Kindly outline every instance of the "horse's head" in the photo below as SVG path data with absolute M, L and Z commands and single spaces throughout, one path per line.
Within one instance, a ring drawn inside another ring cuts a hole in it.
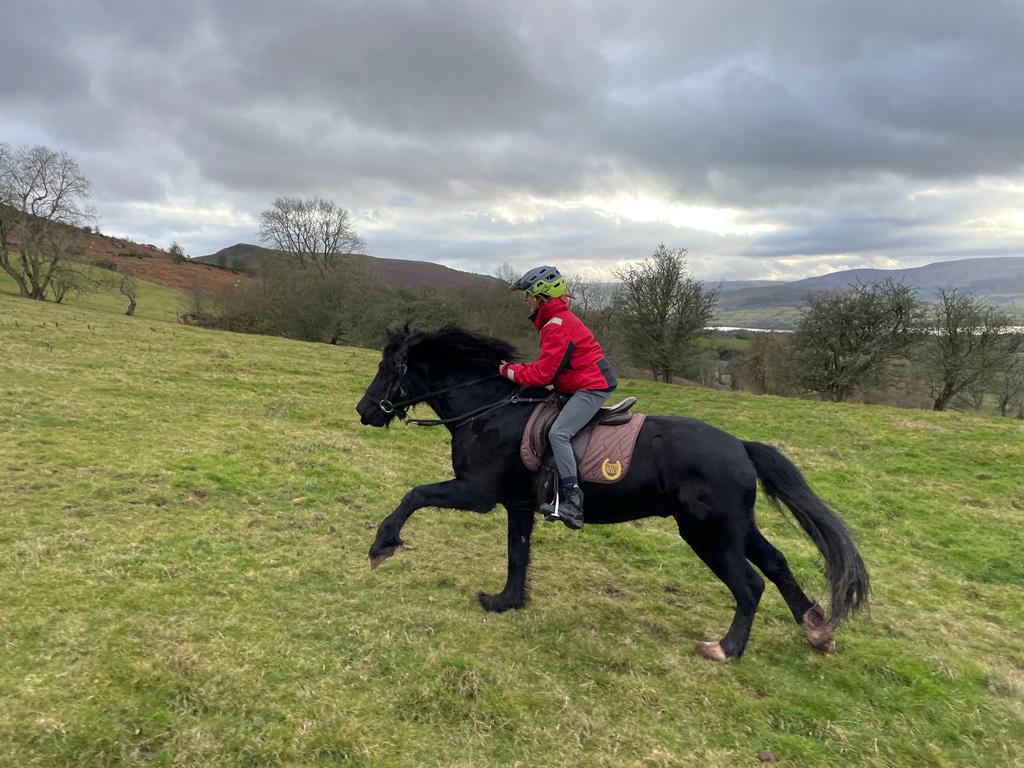
M 515 359 L 515 349 L 506 342 L 452 326 L 430 333 L 411 331 L 407 325 L 402 331 L 390 332 L 377 373 L 356 408 L 363 424 L 382 427 L 388 426 L 396 415 L 404 419 L 408 407 L 416 400 L 416 396 L 437 388 L 441 381 L 450 383 L 466 377 L 473 378 L 493 374 L 496 379 L 499 361 Z
M 357 405 L 356 409 L 364 425 L 383 427 L 389 426 L 395 416 L 404 416 L 406 410 L 404 406 L 395 407 L 395 403 L 403 403 L 408 397 L 409 355 L 410 348 L 419 334 L 412 332 L 407 325 L 402 331 L 388 332 L 388 341 L 384 349 L 377 373 Z

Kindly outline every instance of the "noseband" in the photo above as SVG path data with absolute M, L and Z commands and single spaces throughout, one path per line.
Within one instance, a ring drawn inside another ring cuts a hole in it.
M 407 364 L 401 363 L 396 367 L 398 374 L 389 387 L 384 398 L 377 402 L 378 407 L 385 413 L 390 414 L 394 413 L 404 420 L 408 411 L 403 407 L 411 403 L 411 401 L 394 404 L 391 400 L 397 388 L 399 396 L 405 398 L 409 395 L 402 384 L 402 380 L 408 370 Z M 398 411 L 399 407 L 403 410 Z

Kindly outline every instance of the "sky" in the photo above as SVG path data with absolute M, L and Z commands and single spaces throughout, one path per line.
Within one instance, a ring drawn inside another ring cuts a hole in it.
M 897 268 L 953 259 L 1024 254 L 1024 1 L 885 0 L 600 2 L 444 0 L 426 1 L 112 0 L 0 0 L 0 49 L 6 52 L 0 84 L 0 141 L 16 146 L 41 144 L 73 154 L 90 182 L 102 231 L 165 247 L 177 240 L 191 256 L 208 254 L 238 242 L 255 242 L 259 214 L 281 196 L 327 197 L 346 208 L 372 256 L 432 261 L 475 272 L 553 264 L 565 272 L 598 279 L 650 255 L 659 244 L 688 250 L 689 268 L 700 279 L 794 279 L 855 267 Z

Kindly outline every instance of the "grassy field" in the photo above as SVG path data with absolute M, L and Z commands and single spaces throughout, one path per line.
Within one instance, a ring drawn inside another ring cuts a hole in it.
M 775 307 L 771 308 L 743 309 L 731 310 L 717 309 L 712 322 L 715 326 L 730 326 L 760 329 L 781 329 L 790 330 L 795 329 L 800 318 L 799 310 L 795 307 Z
M 375 527 L 411 485 L 450 477 L 445 431 L 397 427 L 388 431 L 360 427 L 353 407 L 379 359 L 374 352 L 207 331 L 69 306 L 45 305 L 0 295 L 0 766 L 757 766 L 760 750 L 771 750 L 788 766 L 1020 766 L 1024 760 L 1024 428 L 1018 421 L 731 394 L 627 381 L 620 392 L 639 395 L 644 412 L 692 414 L 747 438 L 773 442 L 794 459 L 855 532 L 874 581 L 873 608 L 840 628 L 835 656 L 813 654 L 773 587 L 766 591 L 744 659 L 719 666 L 693 656 L 694 641 L 720 637 L 733 614 L 729 593 L 680 541 L 670 520 L 581 531 L 545 526 L 536 532 L 531 601 L 526 610 L 493 616 L 478 609 L 474 593 L 502 587 L 505 549 L 503 516 L 422 509 L 405 528 L 409 546 L 373 573 L 365 558 Z M 824 593 L 812 544 L 773 510 L 759 504 L 759 522 L 812 593 Z
M 726 336 L 705 336 L 696 338 L 696 345 L 698 349 L 710 349 L 715 351 L 728 350 L 734 354 L 740 353 L 746 350 L 750 345 L 749 339 L 744 339 Z
M 143 319 L 174 322 L 186 303 L 185 296 L 180 291 L 136 278 L 137 300 L 136 316 Z M 128 305 L 128 300 L 115 287 L 106 287 L 99 291 L 70 295 L 63 301 L 68 307 L 104 313 L 123 314 Z M 16 282 L 0 269 L 0 296 L 18 297 L 19 293 Z M 94 267 L 93 272 L 100 277 L 109 277 L 109 273 Z

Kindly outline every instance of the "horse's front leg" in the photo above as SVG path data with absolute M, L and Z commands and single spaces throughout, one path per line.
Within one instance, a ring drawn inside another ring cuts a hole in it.
M 378 525 L 376 538 L 369 551 L 371 568 L 375 569 L 385 560 L 393 555 L 397 547 L 402 545 L 400 534 L 403 526 L 412 513 L 423 507 L 437 507 L 482 512 L 487 512 L 495 505 L 496 500 L 488 483 L 481 481 L 474 482 L 457 478 L 449 481 L 417 486 L 408 492 L 394 511 Z
M 526 581 L 530 552 L 530 541 L 535 519 L 535 508 L 528 505 L 523 507 L 507 506 L 508 518 L 508 545 L 507 581 L 502 592 L 495 594 L 479 593 L 479 600 L 484 610 L 499 612 L 522 607 L 526 601 Z

